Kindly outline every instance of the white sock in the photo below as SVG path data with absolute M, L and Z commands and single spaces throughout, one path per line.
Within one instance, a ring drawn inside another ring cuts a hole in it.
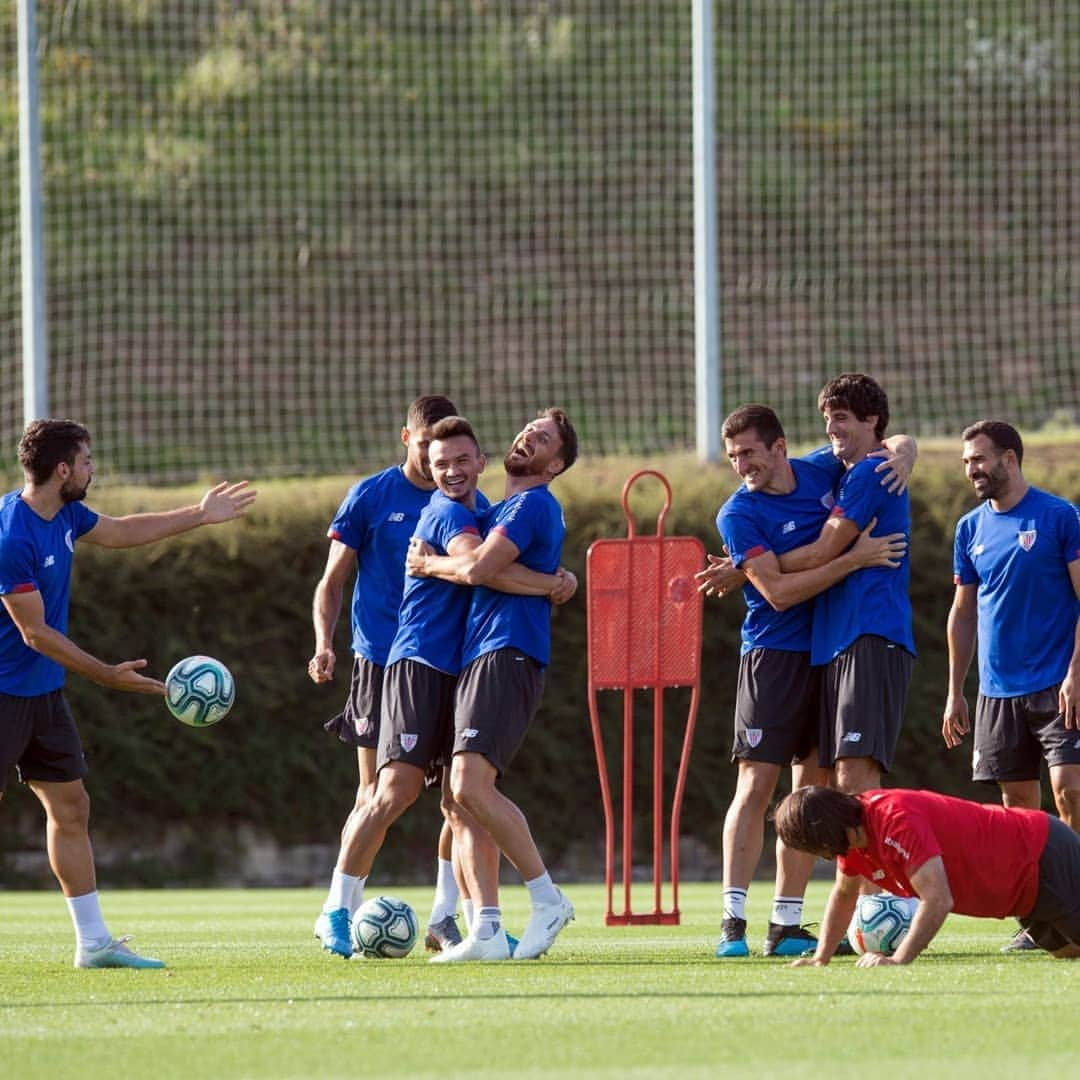
M 346 908 L 351 916 L 362 901 L 363 887 L 366 877 L 362 878 L 346 874 L 336 869 L 333 873 L 330 887 L 322 911 L 328 912 L 342 908 Z
M 747 889 L 731 888 L 724 888 L 723 893 L 723 918 L 737 918 L 745 921 L 745 909 L 747 893 Z
M 439 858 L 435 894 L 429 920 L 430 924 L 438 923 L 447 917 L 455 914 L 459 897 L 459 890 L 453 872 L 452 861 Z
M 784 897 L 776 896 L 773 902 L 771 921 L 776 924 L 787 926 L 797 926 L 801 924 L 803 904 L 803 898 Z
M 474 923 L 475 909 L 475 904 L 473 900 L 468 898 L 463 898 L 461 901 L 462 910 L 465 924 L 466 935 L 471 932 Z
M 479 940 L 487 940 L 495 936 L 501 927 L 501 912 L 499 907 L 481 907 L 477 913 L 475 928 L 475 937 Z
M 98 891 L 95 891 L 80 896 L 65 897 L 74 926 L 77 940 L 79 946 L 100 947 L 112 939 L 105 924 L 100 908 Z
M 543 905 L 559 903 L 559 892 L 552 880 L 549 873 L 545 872 L 539 876 L 524 883 L 528 890 L 531 903 L 533 908 Z

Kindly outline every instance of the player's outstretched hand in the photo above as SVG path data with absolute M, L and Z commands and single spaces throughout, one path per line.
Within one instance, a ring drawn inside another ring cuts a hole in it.
M 731 559 L 727 556 L 718 556 L 707 554 L 707 567 L 695 574 L 698 591 L 708 596 L 722 596 L 740 589 L 746 582 L 746 575 L 739 569 L 735 568 Z
M 312 681 L 318 684 L 332 681 L 336 662 L 336 654 L 330 649 L 325 649 L 315 654 L 308 663 L 308 674 Z
M 810 956 L 806 957 L 799 957 L 786 966 L 793 967 L 822 967 L 827 966 L 827 962 L 823 960 L 819 960 L 816 956 Z
M 950 695 L 947 701 L 944 713 L 942 728 L 942 733 L 946 746 L 951 749 L 959 745 L 970 730 L 969 711 L 965 697 Z
M 433 548 L 420 538 L 413 536 L 410 541 L 406 557 L 406 575 L 417 577 L 424 577 L 428 576 L 426 565 L 426 557 L 435 553 Z
M 244 514 L 257 497 L 257 490 L 249 488 L 247 480 L 233 483 L 223 481 L 207 491 L 200 502 L 204 524 L 214 524 L 228 521 Z
M 569 570 L 565 568 L 559 568 L 556 576 L 560 578 L 560 583 L 549 595 L 549 600 L 556 605 L 564 604 L 574 596 L 578 587 L 577 577 Z
M 875 516 L 860 534 L 851 552 L 858 557 L 862 567 L 882 567 L 897 568 L 907 549 L 907 539 L 905 533 L 893 533 L 880 536 L 870 535 L 878 523 Z
M 160 696 L 164 696 L 166 691 L 164 682 L 139 674 L 139 670 L 147 666 L 147 660 L 143 659 L 122 662 L 112 666 L 110 679 L 108 685 L 115 689 L 126 691 Z

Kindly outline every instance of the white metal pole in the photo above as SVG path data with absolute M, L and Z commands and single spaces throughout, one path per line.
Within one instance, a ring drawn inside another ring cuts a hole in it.
M 694 235 L 695 380 L 696 386 L 696 440 L 698 457 L 704 461 L 718 461 L 720 450 L 719 323 L 716 254 L 716 188 L 715 165 L 713 0 L 692 0 L 692 31 Z
M 21 290 L 24 418 L 26 422 L 48 415 L 48 361 L 45 310 L 45 257 L 43 237 L 43 212 L 40 167 L 40 139 L 37 64 L 36 0 L 17 0 L 19 115 L 21 272 Z

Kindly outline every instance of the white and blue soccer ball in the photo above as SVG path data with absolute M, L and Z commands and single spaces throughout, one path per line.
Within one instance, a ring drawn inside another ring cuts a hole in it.
M 183 723 L 193 727 L 204 727 L 217 723 L 228 714 L 235 700 L 235 682 L 227 667 L 216 659 L 200 654 L 180 660 L 166 675 L 166 705 L 172 715 Z
M 379 896 L 364 902 L 354 914 L 352 921 L 352 939 L 356 951 L 368 958 L 403 958 L 412 950 L 418 935 L 418 924 L 415 912 L 409 904 L 394 896 Z
M 909 931 L 918 903 L 917 898 L 906 898 L 887 893 L 860 896 L 848 932 L 848 940 L 857 954 L 874 953 L 890 956 L 894 953 Z

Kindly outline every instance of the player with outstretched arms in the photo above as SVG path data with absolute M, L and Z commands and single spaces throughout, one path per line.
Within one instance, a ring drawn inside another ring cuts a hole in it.
M 455 736 L 451 775 L 452 796 L 469 813 L 465 828 L 473 834 L 461 857 L 475 886 L 473 897 L 480 910 L 466 940 L 433 958 L 437 962 L 504 960 L 510 957 L 498 905 L 497 848 L 512 862 L 525 881 L 531 903 L 531 916 L 512 958 L 531 959 L 545 953 L 574 913 L 571 903 L 553 883 L 534 841 L 524 813 L 495 786 L 519 748 L 539 704 L 550 651 L 550 601 L 544 597 L 514 596 L 489 588 L 499 573 L 515 561 L 544 574 L 558 571 L 565 528 L 560 505 L 548 489 L 551 481 L 571 467 L 577 455 L 577 436 L 565 412 L 554 408 L 545 410 L 516 437 L 504 459 L 507 498 L 490 510 L 484 542 L 463 556 L 437 557 L 418 545 L 410 550 L 408 572 L 474 585 L 455 703 Z
M 164 696 L 164 683 L 140 673 L 147 665 L 145 658 L 110 664 L 85 651 L 67 636 L 70 581 L 76 541 L 82 540 L 111 549 L 144 545 L 205 525 L 231 521 L 244 513 L 257 495 L 245 482 L 219 484 L 207 491 L 198 504 L 169 511 L 110 517 L 87 508 L 83 502 L 93 478 L 90 434 L 85 427 L 70 420 L 47 419 L 29 423 L 19 443 L 18 456 L 24 472 L 24 487 L 0 498 L 0 782 L 0 792 L 13 765 L 41 803 L 46 813 L 49 863 L 62 888 L 76 932 L 76 968 L 161 968 L 162 961 L 140 956 L 108 931 L 100 907 L 92 847 L 88 831 L 89 799 L 84 783 L 87 772 L 79 734 L 63 693 L 66 669 L 112 689 Z
M 1080 833 L 1080 513 L 1073 504 L 1028 484 L 1022 474 L 1023 446 L 1018 430 L 1003 421 L 980 421 L 963 432 L 963 463 L 980 505 L 959 519 L 954 538 L 954 600 L 948 617 L 949 683 L 941 733 L 948 748 L 958 747 L 971 727 L 963 686 L 978 642 L 979 691 L 974 722 L 973 780 L 998 784 L 1005 806 L 1035 808 L 1041 805 L 1040 770 L 1045 759 L 1058 812 L 1064 822 Z M 1004 951 L 1032 948 L 1030 937 L 1021 930 Z

